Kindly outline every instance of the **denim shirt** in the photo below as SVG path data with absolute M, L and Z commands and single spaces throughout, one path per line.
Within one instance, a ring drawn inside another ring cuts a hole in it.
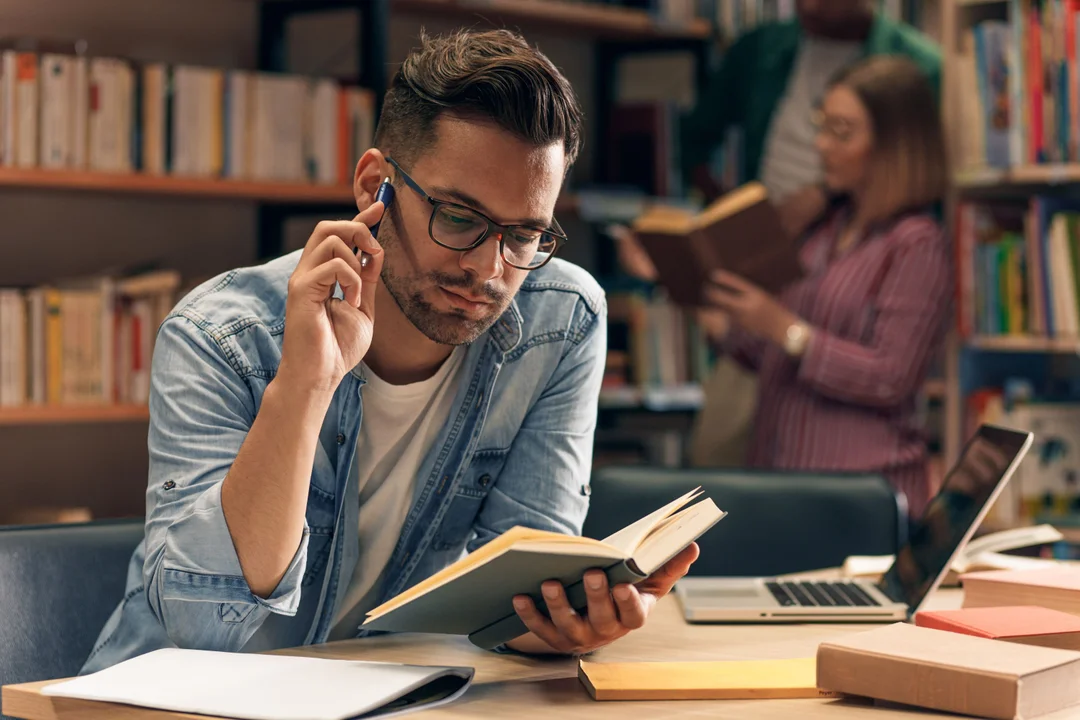
M 181 301 L 158 329 L 152 364 L 145 536 L 130 560 L 125 594 L 105 626 L 82 672 L 92 672 L 153 649 L 172 647 L 248 652 L 325 642 L 358 558 L 358 490 L 352 467 L 361 423 L 363 379 L 357 369 L 345 377 L 336 391 L 320 431 L 310 481 L 303 538 L 280 584 L 266 599 L 253 595 L 244 578 L 221 507 L 221 485 L 249 430 L 280 361 L 288 278 L 299 260 L 298 251 L 260 266 L 235 270 L 202 284 Z M 421 464 L 409 512 L 383 576 L 382 600 L 389 599 L 516 525 L 572 534 L 580 533 L 588 505 L 588 487 L 598 398 L 606 356 L 606 300 L 598 284 L 582 269 L 556 259 L 528 274 L 516 298 L 491 328 L 467 348 L 463 373 L 450 416 Z

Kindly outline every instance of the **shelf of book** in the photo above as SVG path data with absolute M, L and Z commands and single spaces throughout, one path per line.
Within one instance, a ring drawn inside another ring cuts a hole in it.
M 16 407 L 0 407 L 0 426 L 15 426 L 45 424 L 75 424 L 129 422 L 146 422 L 149 417 L 148 406 L 139 404 L 88 404 L 84 405 L 28 405 Z
M 0 171 L 0 187 L 58 190 L 97 191 L 98 192 L 252 200 L 257 201 L 300 203 L 350 203 L 353 199 L 352 186 L 310 184 L 306 183 L 262 182 L 131 173 L 113 173 L 97 171 L 58 170 L 2 167 Z
M 0 166 L 0 188 L 20 188 L 40 190 L 69 190 L 127 194 L 141 194 L 201 198 L 215 198 L 303 204 L 350 204 L 354 201 L 353 188 L 349 186 L 272 182 L 252 182 L 222 179 L 193 178 L 132 173 L 111 173 L 107 172 L 9 168 Z M 578 201 L 574 194 L 563 194 L 557 201 L 555 212 L 570 213 L 577 211 Z
M 600 410 L 646 410 L 662 412 L 694 412 L 700 408 L 704 400 L 703 390 L 699 384 L 691 383 L 681 385 L 648 387 L 644 388 L 632 386 L 602 388 L 599 399 Z
M 962 189 L 972 189 L 991 188 L 1001 186 L 1033 186 L 1067 184 L 1080 182 L 1080 163 L 1049 163 L 1045 164 L 1023 165 L 1007 169 L 997 168 L 976 168 L 959 171 L 955 177 L 955 184 Z
M 971 336 L 966 342 L 967 346 L 974 349 L 991 351 L 1004 352 L 1060 353 L 1067 354 L 1076 353 L 1080 354 L 1080 338 L 1053 338 L 1033 336 L 1011 335 L 989 336 Z
M 705 39 L 712 33 L 711 23 L 701 17 L 686 22 L 666 22 L 643 10 L 589 2 L 567 2 L 560 0 L 393 0 L 393 10 L 399 11 L 456 16 L 477 16 L 499 23 L 519 23 L 568 32 L 585 33 L 600 37 L 634 40 L 665 38 Z

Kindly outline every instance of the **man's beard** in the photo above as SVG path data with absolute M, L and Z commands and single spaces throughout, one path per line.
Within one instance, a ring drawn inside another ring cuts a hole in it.
M 384 250 L 384 262 L 381 273 L 381 280 L 406 318 L 429 339 L 440 344 L 457 346 L 471 343 L 491 327 L 509 305 L 511 296 L 487 286 L 476 286 L 466 274 L 456 276 L 437 271 L 418 276 L 404 276 L 394 273 L 389 260 L 392 250 L 402 255 L 401 240 L 396 231 L 392 208 L 380 225 L 378 241 Z M 439 286 L 449 289 L 459 289 L 474 297 L 484 297 L 491 301 L 490 314 L 475 319 L 456 308 L 446 312 L 437 309 L 423 297 L 423 287 L 437 290 Z

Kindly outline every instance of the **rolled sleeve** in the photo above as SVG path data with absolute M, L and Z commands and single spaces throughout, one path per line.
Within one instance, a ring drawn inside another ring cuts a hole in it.
M 260 605 L 275 614 L 294 615 L 299 607 L 301 582 L 305 566 L 310 530 L 305 520 L 304 533 L 299 547 L 281 581 L 269 597 L 261 598 L 250 591 L 235 553 L 222 553 L 221 548 L 232 547 L 232 540 L 221 505 L 221 482 L 212 486 L 198 498 L 191 513 L 173 523 L 166 532 L 165 551 L 161 567 L 162 596 L 164 600 L 222 602 Z
M 176 315 L 162 324 L 156 339 L 151 373 L 149 449 L 150 460 L 143 576 L 148 604 L 172 641 L 180 647 L 238 652 L 271 614 L 293 615 L 298 611 L 310 532 L 306 524 L 302 539 L 283 579 L 267 599 L 253 595 L 244 577 L 221 504 L 221 487 L 255 418 L 258 403 L 244 373 L 232 364 L 237 354 L 194 319 Z

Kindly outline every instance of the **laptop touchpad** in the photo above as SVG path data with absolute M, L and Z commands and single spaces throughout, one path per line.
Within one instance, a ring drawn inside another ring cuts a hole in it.
M 686 600 L 698 607 L 706 606 L 715 607 L 737 607 L 771 605 L 775 602 L 759 581 L 720 580 L 713 583 L 696 583 L 684 589 Z

